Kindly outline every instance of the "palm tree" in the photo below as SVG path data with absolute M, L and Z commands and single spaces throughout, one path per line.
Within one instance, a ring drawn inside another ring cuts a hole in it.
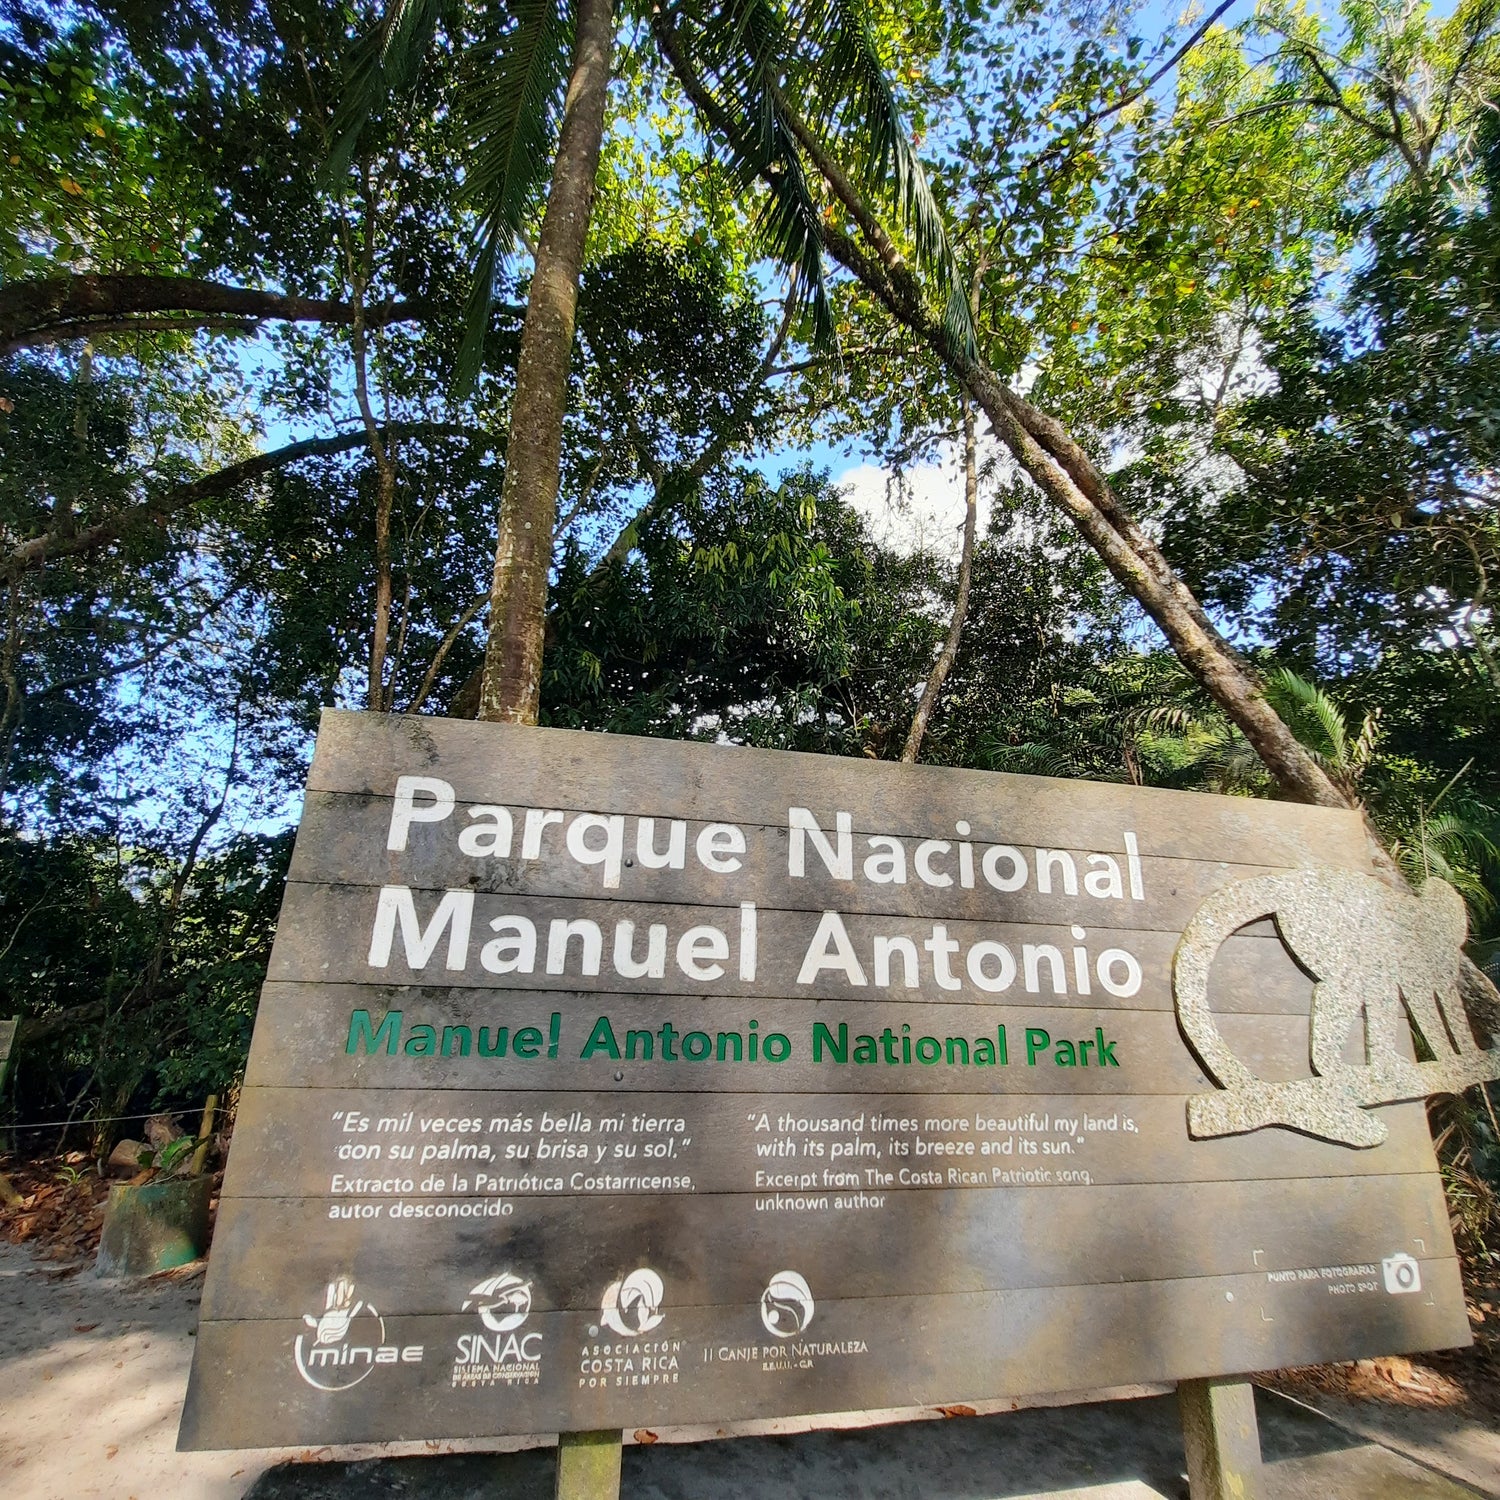
M 470 379 L 477 369 L 496 267 L 540 197 L 545 203 L 520 347 L 504 478 L 479 718 L 535 723 L 538 709 L 545 604 L 578 286 L 592 209 L 617 25 L 614 0 L 498 0 L 466 5 L 457 0 L 388 0 L 383 17 L 357 49 L 339 129 L 344 158 L 381 100 L 409 88 L 428 49 L 445 39 L 463 48 L 462 108 L 471 133 L 461 189 L 476 208 L 479 230 L 460 379 Z M 882 66 L 864 0 L 622 0 L 622 8 L 651 30 L 674 69 L 691 45 L 695 83 L 711 89 L 714 115 L 701 123 L 725 150 L 744 187 L 767 184 L 757 226 L 767 252 L 793 272 L 793 295 L 808 307 L 817 341 L 831 337 L 819 204 L 803 168 L 799 131 L 840 136 L 853 152 L 862 191 L 896 207 L 917 259 L 945 293 L 943 321 L 966 347 L 973 343 L 969 309 L 944 230 Z

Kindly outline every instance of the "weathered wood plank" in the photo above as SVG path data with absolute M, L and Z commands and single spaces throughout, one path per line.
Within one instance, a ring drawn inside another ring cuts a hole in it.
M 1262 1460 L 1253 1387 L 1248 1380 L 1211 1378 L 1181 1382 L 1178 1387 L 1179 1412 L 1183 1430 L 1191 1500 L 1259 1500 Z
M 590 1313 L 532 1313 L 524 1327 L 539 1334 L 536 1385 L 463 1386 L 452 1380 L 460 1337 L 483 1331 L 474 1313 L 385 1320 L 384 1337 L 393 1348 L 421 1348 L 420 1362 L 378 1365 L 352 1390 L 319 1392 L 297 1376 L 293 1342 L 310 1331 L 298 1319 L 201 1323 L 195 1357 L 219 1376 L 191 1385 L 179 1443 L 185 1448 L 497 1435 L 562 1427 L 580 1429 L 751 1418 L 795 1411 L 837 1411 L 889 1404 L 925 1404 L 1161 1381 L 1214 1373 L 1450 1346 L 1468 1341 L 1455 1261 L 1428 1260 L 1420 1266 L 1433 1298 L 1361 1293 L 1357 1317 L 1347 1296 L 1330 1296 L 1326 1283 L 1268 1283 L 1264 1274 L 951 1295 L 843 1299 L 815 1288 L 816 1312 L 803 1337 L 781 1340 L 767 1334 L 754 1303 L 730 1307 L 663 1307 L 664 1321 L 641 1340 L 597 1334 Z M 643 1358 L 677 1368 L 641 1372 Z M 322 1313 L 321 1297 L 306 1312 Z
M 374 942 L 380 897 L 372 887 L 292 884 L 288 887 L 267 976 L 273 982 L 473 985 L 497 992 L 566 990 L 720 998 L 777 994 L 809 997 L 994 1003 L 998 984 L 1007 997 L 1033 996 L 1046 1005 L 1171 1009 L 1171 963 L 1179 931 L 1127 931 L 1048 925 L 861 915 L 842 916 L 843 939 L 820 928 L 823 912 L 663 905 L 618 901 L 478 894 L 459 916 L 469 930 L 456 955 L 450 944 L 454 919 L 445 911 L 431 943 L 420 943 L 444 900 L 442 891 L 412 891 L 411 911 L 418 930 L 415 951 L 398 914 L 383 945 Z M 1275 936 L 1231 937 L 1214 969 L 1212 996 L 1219 1009 L 1271 1014 L 1308 1013 L 1312 986 Z M 710 927 L 722 935 L 717 959 L 696 958 L 686 949 Z M 554 960 L 553 921 L 594 924 L 558 940 Z M 648 966 L 652 924 L 664 926 L 655 963 Z M 858 967 L 836 963 L 844 938 Z M 1002 944 L 1005 955 L 985 947 L 972 964 L 969 958 L 979 944 Z M 521 972 L 494 972 L 497 966 L 525 962 Z M 941 969 L 934 947 L 949 945 Z M 519 959 L 521 941 L 532 947 Z
M 770 999 L 712 1002 L 687 998 L 567 994 L 497 995 L 474 988 L 392 990 L 375 986 L 267 984 L 247 1075 L 257 1085 L 583 1090 L 606 1095 L 636 1091 L 938 1093 L 954 1091 L 1025 1095 L 1070 1090 L 1078 1094 L 1185 1095 L 1211 1087 L 1180 1036 L 1171 1012 L 1047 1008 L 1045 1004 L 985 1006 Z M 1267 1079 L 1308 1075 L 1306 1019 L 1288 1016 L 1231 1015 L 1222 1019 L 1223 1034 L 1248 1066 Z M 785 1061 L 766 1060 L 772 1045 L 757 1039 L 762 1061 L 751 1061 L 750 1036 L 785 1038 Z M 1088 1065 L 1057 1065 L 1063 1040 L 1076 1052 L 1089 1041 Z M 603 1017 L 620 1057 L 600 1045 L 584 1058 Z M 536 1056 L 516 1056 L 511 1044 L 529 1027 Z M 462 1056 L 463 1033 L 448 1034 L 449 1055 L 441 1055 L 445 1028 L 467 1026 L 471 1051 Z M 860 1036 L 871 1037 L 877 1061 L 860 1066 Z M 1103 1035 L 1115 1065 L 1097 1066 L 1098 1038 Z M 1357 1062 L 1363 1038 L 1351 1030 L 1345 1056 Z M 841 1039 L 847 1026 L 847 1062 L 839 1062 L 829 1039 Z M 556 1058 L 546 1056 L 553 1014 L 558 1016 Z M 926 1066 L 923 1037 L 933 1038 L 939 1059 Z M 702 1061 L 684 1058 L 677 1037 L 685 1048 L 709 1048 Z M 1027 1028 L 1046 1034 L 1034 1053 L 1028 1048 Z M 664 1059 L 662 1035 L 671 1026 L 673 1060 Z M 504 1056 L 481 1055 L 485 1047 L 498 1047 L 506 1027 Z M 1000 1026 L 1005 1026 L 1006 1064 L 998 1063 Z M 988 1043 L 996 1066 L 986 1064 L 980 1042 Z M 896 1063 L 885 1062 L 887 1029 Z M 413 1055 L 430 1044 L 436 1055 Z
M 836 809 L 860 810 L 855 826 L 896 835 L 930 837 L 962 820 L 1003 822 L 1005 841 L 1059 847 L 1070 842 L 1059 832 L 1058 782 L 1043 778 L 581 732 L 325 710 L 308 789 L 389 796 L 398 774 L 442 775 L 464 802 L 600 811 L 599 798 L 613 795 L 638 816 L 755 823 L 768 809 L 799 805 L 830 818 Z M 1367 868 L 1363 831 L 1356 815 L 1336 810 L 1083 781 L 1069 781 L 1066 827 L 1079 847 L 1104 848 L 1108 837 L 1149 823 L 1173 840 L 1170 850 L 1186 858 L 1235 859 L 1237 850 L 1255 851 L 1240 861 L 1291 867 L 1323 862 Z
M 1375 1264 L 1398 1251 L 1435 1257 L 1453 1253 L 1446 1208 L 1436 1173 L 1335 1180 L 1074 1187 L 845 1191 L 700 1193 L 673 1203 L 669 1215 L 647 1196 L 512 1200 L 505 1218 L 415 1219 L 394 1217 L 412 1198 L 225 1200 L 221 1207 L 214 1251 L 226 1267 L 202 1305 L 207 1320 L 272 1319 L 321 1298 L 333 1269 L 354 1277 L 384 1311 L 408 1316 L 449 1314 L 480 1277 L 506 1271 L 527 1281 L 534 1311 L 597 1312 L 605 1284 L 647 1264 L 663 1278 L 670 1307 L 756 1305 L 771 1272 L 788 1265 L 806 1279 L 816 1298 L 824 1287 L 845 1298 L 878 1298 L 910 1286 L 930 1295 L 1265 1273 L 1266 1278 L 1332 1265 Z M 359 1220 L 357 1243 L 351 1244 L 350 1225 L 328 1215 L 351 1200 L 385 1210 L 380 1218 Z M 1387 1295 L 1382 1287 L 1349 1302 L 1360 1309 Z M 777 1199 L 821 1206 L 775 1211 Z M 1327 1287 L 1352 1279 L 1319 1277 Z
M 619 1429 L 585 1432 L 564 1432 L 559 1435 L 554 1500 L 619 1500 L 622 1453 L 622 1435 Z
M 0 1095 L 3 1095 L 4 1089 L 13 1060 L 12 1054 L 15 1037 L 19 1027 L 20 1016 L 6 1019 L 0 1019 Z
M 1389 1106 L 1380 1112 L 1391 1133 L 1380 1147 L 1356 1150 L 1287 1131 L 1193 1142 L 1184 1131 L 1184 1100 L 1173 1096 L 1094 1096 L 1081 1111 L 1077 1094 L 1035 1094 L 1024 1101 L 987 1094 L 901 1095 L 638 1093 L 603 1100 L 588 1094 L 413 1090 L 291 1089 L 250 1086 L 243 1091 L 224 1189 L 227 1198 L 328 1195 L 335 1172 L 347 1179 L 409 1171 L 419 1185 L 407 1197 L 434 1197 L 421 1183 L 439 1173 L 449 1185 L 435 1195 L 449 1196 L 453 1172 L 474 1175 L 524 1171 L 641 1170 L 654 1164 L 691 1180 L 682 1193 L 753 1193 L 772 1174 L 812 1172 L 817 1191 L 834 1191 L 821 1177 L 826 1170 L 898 1174 L 901 1167 L 974 1170 L 1058 1168 L 1084 1173 L 1092 1184 L 1227 1182 L 1327 1178 L 1351 1182 L 1364 1177 L 1433 1173 L 1434 1159 L 1422 1105 Z M 811 1131 L 792 1128 L 792 1122 L 848 1122 L 837 1129 Z M 392 1145 L 415 1148 L 408 1166 L 394 1155 Z M 909 1191 L 900 1180 L 880 1185 L 882 1194 Z M 439 1121 L 477 1124 L 477 1129 L 441 1129 Z
M 509 727 L 328 714 L 257 1025 L 183 1428 L 187 1447 L 610 1428 L 1209 1377 L 1284 1364 L 1462 1342 L 1468 1327 L 1422 1106 L 1385 1107 L 1388 1141 L 1363 1152 L 1278 1130 L 1203 1142 L 1187 1137 L 1185 1099 L 1211 1087 L 1178 1030 L 1169 977 L 1179 933 L 1207 895 L 1251 873 L 1321 864 L 1369 868 L 1356 815 L 1241 800 Z M 1312 983 L 1264 921 L 1223 943 L 1208 1000 L 1230 1050 L 1263 1079 L 1308 1077 Z M 441 777 L 453 809 L 390 838 L 399 776 Z M 1414 1254 L 1424 1286 L 1413 1296 L 1387 1279 L 1381 1262 Z M 846 857 L 788 832 L 792 807 L 807 810 Z M 1343 1055 L 1363 1060 L 1363 1035 L 1351 1026 Z M 680 819 L 683 859 L 660 858 Z
M 880 883 L 865 877 L 870 851 L 863 834 L 855 832 L 850 878 L 835 877 L 810 843 L 803 850 L 802 874 L 791 876 L 786 823 L 741 823 L 744 849 L 731 855 L 740 868 L 719 871 L 702 863 L 695 852 L 708 824 L 700 820 L 685 823 L 681 868 L 650 868 L 638 858 L 636 819 L 623 820 L 618 868 L 575 860 L 568 851 L 569 829 L 561 822 L 539 830 L 535 855 L 525 854 L 524 809 L 511 808 L 510 854 L 466 853 L 460 845 L 475 809 L 462 803 L 442 822 L 413 822 L 401 828 L 399 849 L 387 848 L 393 805 L 390 799 L 312 791 L 307 798 L 289 878 L 296 883 L 364 886 L 400 883 L 425 889 L 470 888 L 485 894 L 716 906 L 752 901 L 763 907 L 903 914 L 934 919 L 1081 924 L 1093 930 L 1179 930 L 1203 897 L 1226 883 L 1277 869 L 1252 844 L 1204 857 L 1180 857 L 1141 841 L 1136 872 L 1143 895 L 1132 895 L 1130 859 L 1119 835 L 1104 849 L 1060 844 L 1040 863 L 1033 845 L 1016 845 L 992 866 L 1000 888 L 985 879 L 985 853 L 1000 839 L 960 838 L 951 827 L 935 831 L 944 848 L 927 856 L 922 865 L 937 883 L 922 879 L 915 856 L 921 840 L 909 836 L 902 845 L 900 883 Z M 648 840 L 666 858 L 670 834 L 659 822 Z M 602 852 L 604 834 L 594 829 L 585 839 L 589 850 Z M 896 856 L 884 845 L 876 857 L 895 866 Z M 1175 842 L 1175 831 L 1162 835 L 1167 849 Z

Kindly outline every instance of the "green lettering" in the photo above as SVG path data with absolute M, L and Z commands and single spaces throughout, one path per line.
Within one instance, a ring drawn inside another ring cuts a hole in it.
M 1054 1059 L 1056 1065 L 1060 1067 L 1070 1067 L 1078 1065 L 1074 1047 L 1071 1042 L 1064 1040 L 1057 1043 L 1056 1051 Z
M 615 1061 L 621 1059 L 621 1052 L 608 1016 L 600 1016 L 596 1021 L 580 1054 L 581 1060 L 588 1060 L 597 1052 L 604 1052 Z
M 436 1055 L 438 1040 L 436 1028 L 430 1025 L 419 1024 L 411 1027 L 411 1033 L 403 1045 L 403 1050 L 406 1055 L 422 1057 Z
M 346 1048 L 346 1053 L 352 1055 L 362 1048 L 368 1055 L 383 1045 L 388 1056 L 396 1053 L 402 1022 L 403 1011 L 388 1011 L 378 1027 L 372 1027 L 369 1011 L 357 1008 L 351 1012 Z
M 839 1023 L 837 1039 L 825 1023 L 816 1020 L 813 1025 L 812 1049 L 814 1062 L 822 1061 L 825 1046 L 832 1055 L 833 1061 L 842 1064 L 848 1062 L 848 1041 L 849 1031 L 847 1023 Z
M 1027 1066 L 1035 1066 L 1037 1054 L 1046 1050 L 1051 1044 L 1050 1033 L 1040 1028 L 1026 1028 L 1025 1034 L 1027 1053 Z

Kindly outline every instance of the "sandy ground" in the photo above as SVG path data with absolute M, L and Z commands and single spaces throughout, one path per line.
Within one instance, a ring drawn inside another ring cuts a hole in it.
M 13 1500 L 240 1500 L 259 1474 L 278 1463 L 318 1456 L 307 1450 L 177 1454 L 175 1440 L 197 1321 L 202 1275 L 137 1283 L 101 1282 L 88 1269 L 63 1269 L 21 1247 L 0 1244 L 0 1496 Z M 445 1451 L 454 1445 L 406 1445 L 391 1452 L 422 1453 Z M 344 1450 L 341 1456 L 359 1458 L 387 1450 Z
M 518 1452 L 508 1460 L 485 1456 L 552 1442 L 549 1437 L 363 1448 L 177 1454 L 175 1436 L 196 1324 L 202 1277 L 193 1275 L 135 1283 L 100 1282 L 87 1268 L 61 1268 L 21 1247 L 0 1245 L 0 1498 L 16 1500 L 365 1500 L 388 1495 L 453 1500 L 551 1495 L 551 1454 Z M 755 1497 L 1005 1497 L 1009 1500 L 1181 1500 L 1181 1451 L 1173 1401 L 1160 1398 L 1012 1413 L 1012 1402 L 980 1407 L 980 1417 L 946 1421 L 938 1411 L 864 1413 L 712 1429 L 674 1429 L 626 1450 L 625 1493 L 640 1499 L 682 1500 L 707 1495 Z M 1457 1413 L 1399 1413 L 1399 1430 L 1386 1435 L 1362 1404 L 1338 1428 L 1277 1396 L 1262 1398 L 1262 1436 L 1278 1496 L 1328 1500 L 1447 1500 L 1477 1491 L 1500 1499 L 1500 1434 Z M 930 1418 L 916 1427 L 870 1426 L 900 1417 Z M 726 1435 L 752 1437 L 732 1444 L 703 1441 Z M 1438 1471 L 1475 1488 L 1458 1492 Z M 808 1433 L 812 1427 L 861 1430 Z M 405 1454 L 400 1463 L 371 1461 Z
M 461 1442 L 178 1454 L 175 1441 L 201 1295 L 202 1273 L 137 1282 L 99 1281 L 90 1269 L 37 1258 L 26 1247 L 0 1244 L 0 1496 L 13 1500 L 240 1500 L 269 1469 L 333 1458 L 362 1465 L 374 1457 L 506 1452 L 555 1443 L 555 1434 Z M 776 1436 L 823 1428 L 851 1428 L 911 1419 L 944 1420 L 937 1410 L 861 1413 L 642 1433 L 648 1442 L 690 1443 L 725 1436 Z M 1010 1401 L 979 1406 L 983 1413 L 1015 1409 Z M 1120 1395 L 1150 1394 L 1142 1387 Z

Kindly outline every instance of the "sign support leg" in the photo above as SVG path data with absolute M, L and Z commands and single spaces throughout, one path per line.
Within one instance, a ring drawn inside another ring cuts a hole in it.
M 622 1432 L 615 1430 L 562 1433 L 559 1438 L 555 1500 L 619 1500 L 622 1448 Z
M 1259 1492 L 1258 1478 L 1262 1460 L 1252 1384 L 1243 1380 L 1217 1378 L 1180 1381 L 1177 1390 L 1185 1447 L 1191 1500 L 1253 1500 Z

